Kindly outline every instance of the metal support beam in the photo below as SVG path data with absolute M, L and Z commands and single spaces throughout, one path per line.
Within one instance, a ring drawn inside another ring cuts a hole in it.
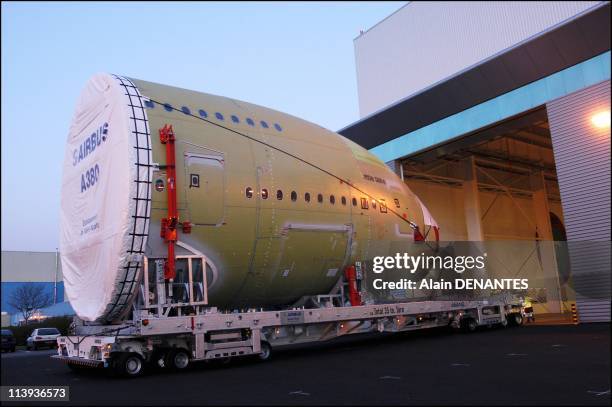
M 543 172 L 542 171 L 531 174 L 530 179 L 531 186 L 533 191 L 532 196 L 532 202 L 536 223 L 536 229 L 538 237 L 537 245 L 543 274 L 541 281 L 547 293 L 547 301 L 545 306 L 549 312 L 554 313 L 562 312 L 561 302 L 560 283 L 553 239 L 552 228 L 550 220 L 550 210 L 547 197 L 546 185 Z
M 535 225 L 528 215 L 516 200 L 515 200 L 508 187 L 505 186 L 494 177 L 482 168 L 480 167 L 475 167 L 484 175 L 490 179 L 504 191 L 514 205 L 519 211 L 523 216 L 526 221 L 535 229 L 536 227 Z
M 483 159 L 498 160 L 506 164 L 510 163 L 514 166 L 518 164 L 529 169 L 534 170 L 546 170 L 552 173 L 555 169 L 554 165 L 548 165 L 540 161 L 529 160 L 519 156 L 511 156 L 498 152 L 492 150 L 488 150 L 476 149 L 473 148 L 469 150 L 471 154 Z
M 465 216 L 466 220 L 467 239 L 471 241 L 484 241 L 484 233 L 483 233 L 480 201 L 475 161 L 473 156 L 469 156 L 464 162 L 464 179 L 463 183 L 464 203 Z
M 550 219 L 550 210 L 548 202 L 548 196 L 543 172 L 539 171 L 530 175 L 530 182 L 532 190 L 532 201 L 536 224 L 536 231 L 540 240 L 553 240 L 552 229 Z

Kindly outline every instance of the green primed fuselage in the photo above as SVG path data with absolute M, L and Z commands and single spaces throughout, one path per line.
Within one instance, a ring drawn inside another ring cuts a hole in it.
M 153 172 L 151 223 L 147 257 L 165 257 L 163 241 L 159 234 L 159 221 L 167 215 L 167 191 L 160 186 L 167 181 L 165 176 L 166 150 L 159 140 L 158 130 L 166 124 L 172 124 L 176 136 L 177 194 L 180 220 L 192 222 L 191 234 L 180 232 L 178 239 L 203 253 L 216 268 L 216 278 L 209 282 L 209 304 L 222 307 L 259 306 L 289 304 L 306 295 L 327 294 L 336 284 L 346 266 L 361 260 L 367 266 L 373 257 L 405 252 L 413 241 L 413 229 L 403 216 L 425 231 L 423 210 L 418 200 L 405 184 L 382 162 L 366 150 L 338 134 L 290 115 L 237 100 L 136 80 L 132 80 L 144 96 L 172 108 L 155 103 L 147 109 L 153 160 L 162 167 Z M 338 179 L 347 180 L 370 197 Z M 283 153 L 279 149 L 298 157 L 307 163 Z M 251 140 L 226 128 L 250 136 Z M 331 176 L 315 166 L 337 176 Z

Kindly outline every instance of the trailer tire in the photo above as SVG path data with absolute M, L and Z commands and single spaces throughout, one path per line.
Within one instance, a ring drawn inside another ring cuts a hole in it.
M 164 360 L 164 364 L 166 368 L 177 371 L 186 370 L 190 363 L 189 351 L 181 348 L 177 348 L 171 350 L 167 352 Z
M 258 357 L 260 361 L 267 361 L 267 360 L 271 359 L 272 353 L 272 349 L 270 344 L 266 341 L 262 341 L 260 347 L 262 352 L 258 354 Z
M 475 319 L 471 318 L 467 318 L 467 319 L 462 320 L 462 325 L 463 327 L 465 332 L 471 333 L 476 331 L 478 326 L 478 325 Z
M 511 325 L 515 326 L 519 326 L 523 324 L 523 318 L 521 314 L 519 313 L 514 313 L 509 315 L 509 321 Z
M 160 350 L 156 350 L 152 353 L 150 358 L 149 361 L 149 365 L 150 365 L 152 369 L 157 370 L 164 369 L 166 366 L 166 359 L 167 351 L 162 349 Z
M 118 375 L 122 377 L 136 377 L 140 376 L 144 373 L 145 365 L 144 360 L 139 354 L 135 353 L 122 353 L 117 356 L 113 364 L 114 372 Z

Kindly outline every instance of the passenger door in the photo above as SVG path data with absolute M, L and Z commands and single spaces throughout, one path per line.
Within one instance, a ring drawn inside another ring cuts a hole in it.
M 200 147 L 191 147 L 184 152 L 185 172 L 185 184 L 187 209 L 189 214 L 189 221 L 194 224 L 215 226 L 221 224 L 224 219 L 225 195 L 225 174 L 224 170 L 225 162 L 223 153 Z

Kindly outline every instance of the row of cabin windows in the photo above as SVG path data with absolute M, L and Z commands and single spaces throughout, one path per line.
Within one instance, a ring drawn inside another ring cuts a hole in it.
M 360 200 L 361 209 L 369 209 L 370 202 L 368 198 L 362 197 Z M 248 199 L 253 198 L 254 191 L 252 187 L 246 187 L 245 194 Z M 269 198 L 269 193 L 268 189 L 264 188 L 261 191 L 261 196 L 264 200 Z M 284 195 L 282 190 L 278 189 L 276 192 L 276 200 L 283 200 Z M 298 198 L 298 195 L 296 191 L 291 191 L 290 196 L 291 201 L 295 202 Z M 385 203 L 381 202 L 379 206 L 380 212 L 387 213 L 387 208 Z M 311 194 L 307 191 L 304 195 L 304 201 L 309 203 L 311 200 Z M 323 194 L 318 193 L 316 198 L 318 203 L 323 203 L 324 199 Z M 343 206 L 347 206 L 347 198 L 344 196 L 340 196 L 340 201 Z M 336 202 L 336 199 L 334 195 L 329 195 L 329 201 L 333 206 Z M 357 198 L 353 197 L 350 201 L 355 208 L 358 204 Z M 377 202 L 373 198 L 371 201 L 372 208 L 376 210 Z M 400 208 L 400 203 L 397 198 L 393 200 L 397 208 Z
M 171 112 L 176 110 L 170 103 L 166 103 L 162 105 L 166 111 Z M 150 109 L 152 109 L 155 107 L 155 103 L 149 100 L 145 100 L 145 106 Z M 224 115 L 219 112 L 215 112 L 215 118 L 220 121 L 224 121 L 225 119 Z M 182 106 L 180 110 L 187 115 L 191 115 L 191 110 L 186 106 Z M 198 114 L 203 118 L 208 118 L 208 113 L 203 109 L 199 109 Z M 235 115 L 231 115 L 230 118 L 233 123 L 240 124 L 240 118 Z M 253 127 L 256 125 L 254 120 L 250 118 L 246 118 L 245 121 L 249 126 Z M 261 120 L 259 123 L 261 127 L 268 129 L 270 127 L 267 121 Z M 274 123 L 273 126 L 279 133 L 283 130 L 279 123 Z

